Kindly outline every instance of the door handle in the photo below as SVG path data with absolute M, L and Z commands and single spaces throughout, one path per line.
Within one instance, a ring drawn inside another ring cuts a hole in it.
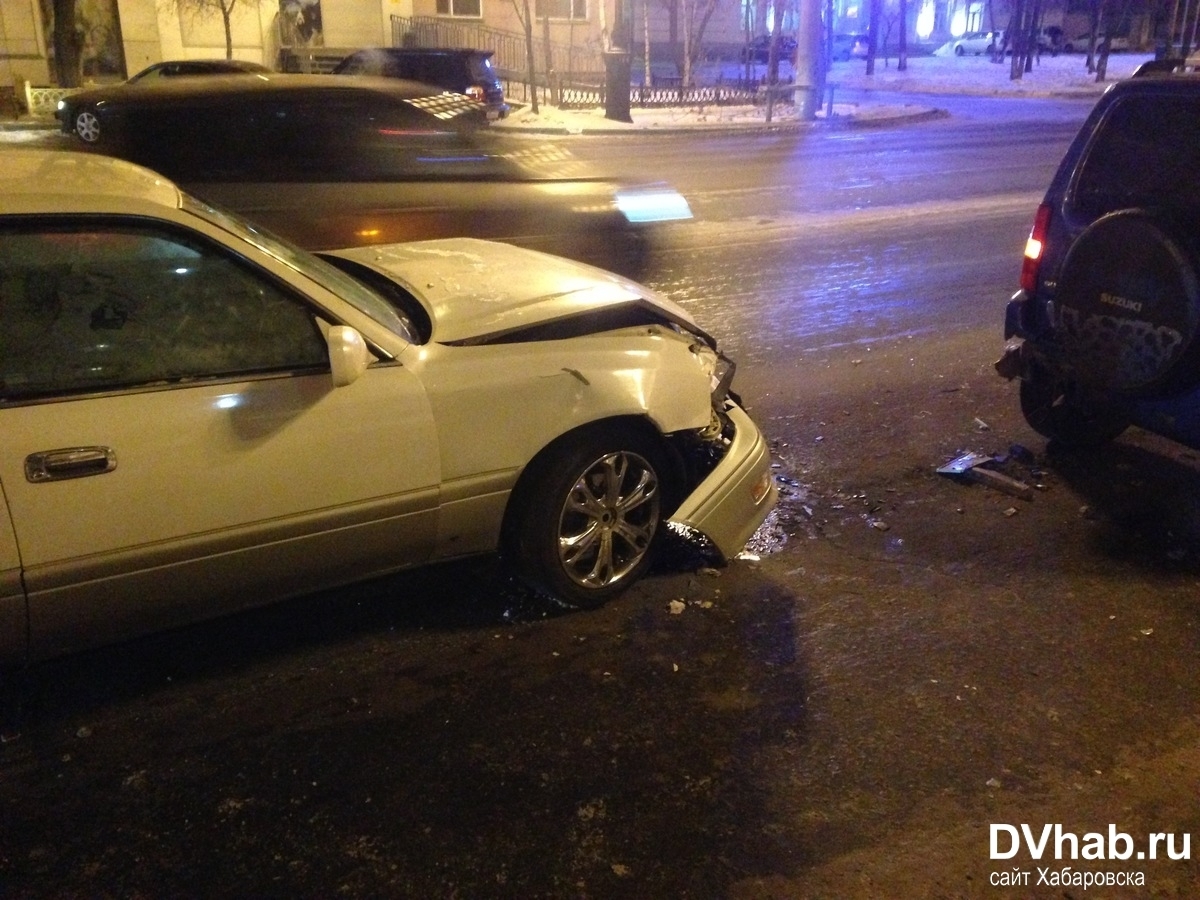
M 114 470 L 117 464 L 115 452 L 111 448 L 100 446 L 65 448 L 34 453 L 25 458 L 25 474 L 28 481 L 34 483 L 75 478 L 101 474 Z

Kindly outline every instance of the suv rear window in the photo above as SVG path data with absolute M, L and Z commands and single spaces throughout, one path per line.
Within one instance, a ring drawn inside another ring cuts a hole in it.
M 1172 208 L 1200 206 L 1200 96 L 1164 95 L 1122 99 L 1114 104 L 1097 132 L 1078 177 L 1074 194 L 1074 207 L 1090 217 L 1130 206 Z

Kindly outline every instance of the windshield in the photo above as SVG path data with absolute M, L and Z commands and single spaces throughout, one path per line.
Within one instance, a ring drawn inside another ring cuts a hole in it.
M 354 306 L 372 319 L 398 335 L 409 343 L 418 343 L 417 330 L 408 316 L 382 296 L 351 276 L 314 255 L 237 216 L 201 202 L 189 195 L 183 194 L 183 207 L 186 211 L 214 224 L 275 258 Z

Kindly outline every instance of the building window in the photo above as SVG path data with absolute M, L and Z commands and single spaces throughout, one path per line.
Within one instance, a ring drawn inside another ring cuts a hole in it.
M 437 0 L 436 7 L 437 14 L 441 16 L 482 18 L 481 6 L 482 0 Z
M 535 17 L 540 18 L 583 20 L 587 20 L 587 0 L 535 0 Z

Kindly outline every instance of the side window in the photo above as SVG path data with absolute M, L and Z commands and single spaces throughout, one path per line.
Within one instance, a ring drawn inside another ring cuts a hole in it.
M 311 310 L 299 298 L 206 241 L 156 227 L 95 224 L 79 227 L 11 227 L 0 231 L 0 399 L 8 401 L 141 386 L 186 383 L 194 380 L 328 368 L 327 350 Z
M 1099 128 L 1077 179 L 1073 201 L 1080 210 L 1093 216 L 1132 205 L 1189 208 L 1200 206 L 1200 98 L 1167 95 L 1124 98 L 1115 104 Z

